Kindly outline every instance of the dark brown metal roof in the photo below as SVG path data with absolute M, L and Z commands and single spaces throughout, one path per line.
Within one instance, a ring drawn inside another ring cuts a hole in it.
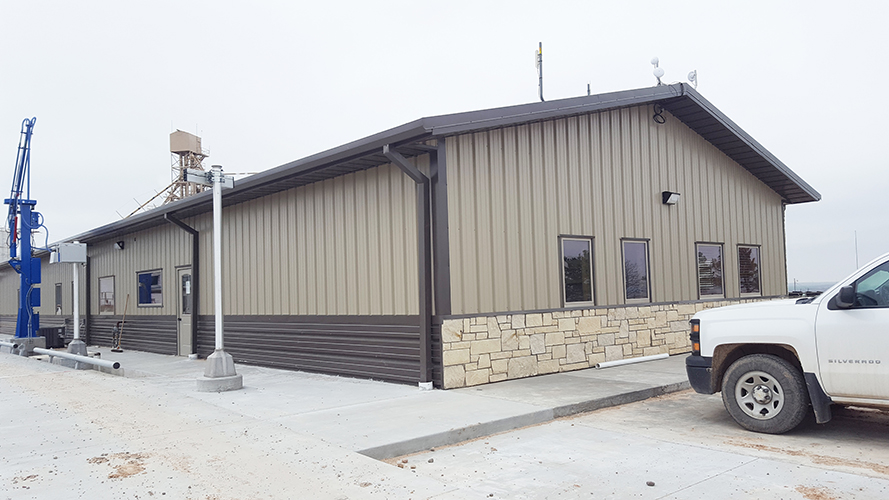
M 791 204 L 818 201 L 821 195 L 692 88 L 683 83 L 640 89 L 424 118 L 379 133 L 269 170 L 238 181 L 234 189 L 225 191 L 223 204 L 228 206 L 308 184 L 389 163 L 381 148 L 387 143 L 405 157 L 416 157 L 429 151 L 428 141 L 453 135 L 632 106 L 657 103 L 762 181 Z M 88 243 L 164 224 L 164 214 L 172 213 L 181 219 L 212 211 L 212 192 L 206 192 L 86 232 L 69 239 Z

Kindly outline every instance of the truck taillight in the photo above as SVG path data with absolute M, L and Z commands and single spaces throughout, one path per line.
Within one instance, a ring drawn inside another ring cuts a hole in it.
M 700 319 L 691 319 L 690 322 L 690 338 L 692 349 L 692 355 L 698 356 L 701 354 L 700 339 Z

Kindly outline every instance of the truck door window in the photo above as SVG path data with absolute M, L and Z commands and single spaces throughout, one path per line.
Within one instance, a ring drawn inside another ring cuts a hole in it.
M 882 264 L 857 280 L 855 283 L 855 302 L 854 307 L 889 307 L 889 262 Z

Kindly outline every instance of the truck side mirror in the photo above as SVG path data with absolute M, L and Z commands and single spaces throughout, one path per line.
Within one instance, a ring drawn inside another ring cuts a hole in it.
M 855 294 L 853 286 L 843 286 L 840 290 L 835 299 L 837 307 L 845 309 L 853 306 L 855 299 Z

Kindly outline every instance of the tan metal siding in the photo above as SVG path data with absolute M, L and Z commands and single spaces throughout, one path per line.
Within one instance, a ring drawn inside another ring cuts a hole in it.
M 17 314 L 18 306 L 18 300 L 17 291 L 20 285 L 20 277 L 12 268 L 7 268 L 0 271 L 0 314 L 5 315 L 13 315 Z
M 784 294 L 783 206 L 778 195 L 666 111 L 667 124 L 653 123 L 651 106 L 629 108 L 457 136 L 447 141 L 448 153 L 452 311 L 456 314 L 562 308 L 558 236 L 564 234 L 594 236 L 595 295 L 599 305 L 623 304 L 621 238 L 649 239 L 652 302 L 698 299 L 694 244 L 699 241 L 724 243 L 726 296 L 738 296 L 737 244 L 761 245 L 762 295 Z M 661 205 L 661 191 L 681 192 L 679 205 Z
M 89 245 L 88 250 L 91 269 L 90 304 L 91 314 L 98 314 L 98 278 L 114 275 L 115 297 L 115 314 L 122 315 L 126 306 L 127 315 L 172 315 L 176 313 L 178 288 L 176 271 L 177 267 L 190 265 L 191 257 L 190 235 L 172 224 L 168 224 Z M 158 270 L 162 270 L 162 307 L 139 307 L 136 274 L 142 271 Z M 113 248 L 114 241 L 124 241 L 124 250 L 118 250 Z M 129 294 L 129 304 L 127 305 L 127 294 Z
M 41 315 L 41 322 L 43 317 L 55 316 L 55 284 L 62 283 L 62 315 L 72 315 L 73 285 L 72 264 L 68 263 L 58 264 L 50 264 L 48 256 L 41 258 L 41 284 L 37 286 L 40 296 L 41 306 L 35 308 L 35 312 Z M 10 267 L 6 267 L 0 274 L 0 314 L 7 314 L 16 315 L 18 311 L 18 290 L 20 286 L 20 275 Z M 85 294 L 86 286 L 85 271 L 81 265 L 80 272 L 80 296 L 81 314 L 85 314 L 86 300 Z
M 393 165 L 385 165 L 278 193 L 224 209 L 223 246 L 224 311 L 228 315 L 412 315 L 418 313 L 416 244 L 416 190 L 414 182 Z M 213 308 L 212 215 L 208 214 L 187 222 L 201 232 L 201 314 L 211 314 Z M 422 157 L 417 164 L 421 170 L 428 171 L 428 157 Z
M 55 284 L 62 283 L 62 308 L 61 315 L 72 315 L 73 293 L 73 263 L 57 263 L 49 264 L 49 256 L 41 258 L 41 283 L 40 287 L 41 299 L 41 306 L 35 309 L 41 316 L 41 323 L 44 317 L 56 315 L 55 304 Z M 79 292 L 80 314 L 85 316 L 86 310 L 86 277 L 84 266 L 79 265 Z M 17 289 L 19 276 L 15 274 Z

